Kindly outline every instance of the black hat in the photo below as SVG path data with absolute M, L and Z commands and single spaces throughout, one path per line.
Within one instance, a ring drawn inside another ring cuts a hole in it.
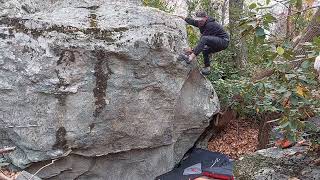
M 199 12 L 196 12 L 195 16 L 198 17 L 207 17 L 207 16 L 206 12 L 202 11 L 197 11 Z

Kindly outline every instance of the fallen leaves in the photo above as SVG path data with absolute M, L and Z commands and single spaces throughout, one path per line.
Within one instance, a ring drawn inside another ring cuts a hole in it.
M 278 147 L 283 149 L 288 148 L 294 145 L 294 142 L 289 141 L 291 140 L 285 139 L 280 139 L 276 141 L 275 140 L 275 145 Z
M 238 120 L 234 120 L 230 122 L 222 132 L 217 135 L 208 143 L 208 148 L 210 151 L 214 151 L 223 153 L 234 159 L 237 159 L 246 154 L 257 151 L 259 129 L 257 124 L 251 120 L 240 119 Z

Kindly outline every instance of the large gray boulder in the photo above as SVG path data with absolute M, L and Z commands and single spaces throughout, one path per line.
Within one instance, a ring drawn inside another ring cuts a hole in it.
M 60 1 L 50 4 L 55 1 L 40 1 L 28 4 L 29 11 L 17 6 L 27 2 L 13 0 L 1 4 L 0 29 L 0 111 L 0 146 L 16 146 L 17 150 L 9 156 L 13 164 L 21 168 L 28 168 L 28 172 L 34 172 L 44 165 L 50 163 L 52 159 L 60 159 L 36 174 L 41 178 L 62 179 L 151 179 L 169 170 L 179 161 L 187 150 L 192 147 L 200 135 L 208 125 L 211 117 L 219 110 L 218 100 L 211 84 L 199 72 L 197 68 L 176 61 L 176 57 L 187 44 L 184 23 L 180 20 L 155 9 L 137 6 L 132 3 L 116 3 L 97 1 L 91 4 L 80 0 L 79 4 Z M 46 8 L 42 11 L 38 7 L 46 2 Z M 11 2 L 21 2 L 15 6 L 7 5 Z

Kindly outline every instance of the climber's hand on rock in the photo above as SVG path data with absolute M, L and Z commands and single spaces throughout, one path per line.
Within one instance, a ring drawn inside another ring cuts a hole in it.
M 179 15 L 178 17 L 184 20 L 187 18 L 183 16 L 181 16 Z
M 188 47 L 189 48 L 185 48 L 184 51 L 187 53 L 192 53 L 192 48 Z

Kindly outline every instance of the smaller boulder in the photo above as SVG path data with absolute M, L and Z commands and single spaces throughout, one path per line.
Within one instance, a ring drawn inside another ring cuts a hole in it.
M 287 149 L 282 149 L 274 147 L 266 149 L 260 150 L 250 155 L 246 156 L 239 160 L 235 162 L 234 171 L 235 178 L 238 180 L 287 180 L 291 178 L 294 178 L 302 180 L 316 180 L 320 179 L 320 169 L 318 165 L 313 162 L 317 159 L 317 155 L 307 151 L 307 147 L 302 147 L 295 146 Z

